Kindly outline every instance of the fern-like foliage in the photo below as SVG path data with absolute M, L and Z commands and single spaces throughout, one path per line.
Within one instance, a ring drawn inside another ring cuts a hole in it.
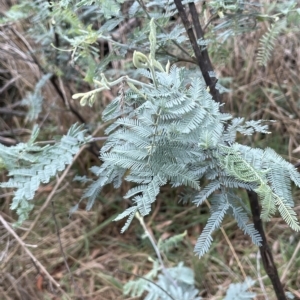
M 296 214 L 292 209 L 293 203 L 291 193 L 290 180 L 292 180 L 298 187 L 300 182 L 300 176 L 293 166 L 285 161 L 272 150 L 267 148 L 265 151 L 253 149 L 249 147 L 241 146 L 237 144 L 234 144 L 230 147 L 223 147 L 225 155 L 220 158 L 221 163 L 228 173 L 234 177 L 242 181 L 249 182 L 256 184 L 258 186 L 254 189 L 258 194 L 262 201 L 262 211 L 261 216 L 263 220 L 269 220 L 271 215 L 272 215 L 276 212 L 276 204 L 282 217 L 288 224 L 292 228 L 297 231 L 300 229 Z M 256 160 L 257 168 L 251 163 Z
M 148 293 L 144 300 L 162 299 L 167 300 L 177 299 L 188 300 L 199 300 L 203 299 L 198 296 L 199 292 L 194 286 L 194 275 L 192 269 L 184 266 L 183 263 L 179 263 L 176 267 L 166 269 L 167 274 L 159 274 L 157 282 L 155 284 L 149 283 L 146 288 Z M 176 281 L 176 284 L 173 283 Z
M 124 295 L 129 295 L 132 297 L 140 297 L 146 292 L 145 300 L 156 300 L 160 299 L 167 300 L 201 300 L 202 298 L 198 296 L 200 291 L 194 287 L 194 274 L 192 269 L 183 265 L 182 261 L 176 266 L 172 268 L 166 268 L 163 272 L 159 270 L 159 264 L 154 260 L 152 270 L 142 277 L 135 280 L 130 281 L 124 285 L 123 290 Z M 254 285 L 255 281 L 249 278 L 244 283 L 233 283 L 228 286 L 224 300 L 243 300 L 245 299 L 250 300 L 255 298 L 256 294 L 247 290 Z
M 10 179 L 6 182 L 0 183 L 0 187 L 5 188 L 11 188 L 16 190 L 11 204 L 11 209 L 15 210 L 19 216 L 18 224 L 21 224 L 24 220 L 28 219 L 28 215 L 34 206 L 31 202 L 37 190 L 41 184 L 48 183 L 52 177 L 56 175 L 60 171 L 64 170 L 66 165 L 71 163 L 74 155 L 78 152 L 80 146 L 89 140 L 84 136 L 85 132 L 82 127 L 75 124 L 69 130 L 67 134 L 61 138 L 61 140 L 53 145 L 39 146 L 36 140 L 40 129 L 35 125 L 30 140 L 26 143 L 20 143 L 15 146 L 9 147 L 0 144 L 0 155 L 8 172 Z
M 258 52 L 257 61 L 262 65 L 266 66 L 272 54 L 273 50 L 275 46 L 276 40 L 283 31 L 287 32 L 289 31 L 298 30 L 299 26 L 300 18 L 299 2 L 295 0 L 290 0 L 288 1 L 274 3 L 273 6 L 266 7 L 268 14 L 256 16 L 258 21 L 270 21 L 270 25 L 267 32 L 264 34 L 260 40 L 260 46 Z M 274 14 L 272 15 L 271 10 Z
M 224 299 L 225 300 L 250 300 L 255 298 L 256 294 L 252 292 L 246 291 L 254 285 L 255 281 L 249 278 L 248 278 L 242 283 L 236 283 L 230 284 L 230 285 L 227 291 L 226 296 Z
M 183 240 L 187 233 L 187 231 L 185 231 L 185 232 L 181 234 L 175 235 L 167 239 L 162 241 L 161 238 L 158 242 L 157 246 L 159 251 L 164 253 L 166 254 L 172 249 L 177 246 L 177 244 Z
M 153 300 L 157 299 L 172 300 L 176 299 L 189 300 L 199 300 L 203 299 L 198 296 L 199 292 L 194 286 L 194 275 L 193 270 L 183 265 L 183 262 L 179 263 L 176 267 L 170 268 L 165 269 L 164 272 L 159 272 L 158 263 L 154 261 L 152 270 L 142 278 L 135 280 L 126 283 L 123 290 L 125 295 L 129 294 L 133 297 L 141 296 L 145 291 L 147 294 L 144 300 Z
M 42 110 L 42 105 L 43 99 L 41 91 L 42 87 L 45 85 L 48 80 L 52 75 L 53 74 L 47 74 L 43 76 L 42 77 L 36 85 L 34 92 L 30 93 L 27 94 L 26 98 L 25 98 L 21 101 L 21 105 L 28 106 L 29 109 L 27 115 L 27 119 L 30 121 L 36 120 L 39 114 Z
M 165 30 L 176 10 L 173 1 L 146 1 L 143 7 L 139 1 L 131 2 L 128 14 L 122 12 L 122 1 L 99 0 L 95 1 L 83 0 L 77 1 L 63 0 L 51 3 L 34 0 L 15 7 L 0 20 L 4 23 L 34 16 L 34 22 L 39 26 L 32 26 L 30 33 L 36 39 L 43 40 L 44 51 L 55 51 L 52 56 L 59 64 L 69 66 L 64 72 L 66 79 L 74 79 L 73 65 L 77 64 L 86 75 L 85 80 L 101 86 L 94 91 L 100 91 L 122 82 L 124 88 L 122 94 L 115 98 L 103 113 L 103 120 L 113 122 L 106 130 L 108 138 L 100 153 L 103 164 L 91 169 L 96 178 L 86 190 L 82 198 L 89 200 L 86 208 L 90 209 L 104 186 L 112 183 L 117 189 L 124 179 L 133 184 L 124 197 L 133 204 L 115 219 L 127 218 L 122 233 L 130 224 L 136 212 L 144 216 L 151 212 L 151 207 L 159 195 L 162 186 L 169 184 L 173 187 L 184 186 L 192 190 L 195 195 L 193 203 L 199 207 L 207 198 L 211 203 L 211 216 L 196 244 L 195 251 L 200 256 L 207 252 L 211 244 L 213 231 L 220 227 L 225 216 L 229 214 L 235 218 L 239 227 L 250 236 L 255 244 L 260 245 L 260 237 L 249 222 L 247 208 L 235 190 L 240 188 L 256 191 L 262 202 L 262 219 L 267 220 L 278 211 L 289 226 L 295 230 L 300 229 L 293 207 L 291 181 L 300 187 L 300 178 L 293 166 L 280 157 L 272 149 L 254 149 L 236 143 L 236 135 L 250 135 L 256 132 L 268 133 L 266 124 L 262 120 L 245 122 L 242 118 L 234 118 L 229 114 L 220 113 L 220 104 L 214 102 L 200 75 L 166 62 L 168 56 L 164 55 L 160 63 L 156 58 L 156 52 L 167 46 L 170 53 L 179 45 L 190 58 L 191 45 L 187 40 L 181 25 Z M 1 146 L 0 155 L 12 178 L 1 186 L 17 188 L 12 208 L 22 208 L 19 212 L 24 220 L 28 205 L 40 183 L 48 182 L 51 176 L 63 169 L 84 139 L 72 131 L 56 145 L 40 147 L 35 144 L 21 144 L 8 149 Z M 212 42 L 255 28 L 256 21 L 262 18 L 251 1 L 208 1 L 206 9 L 212 10 L 212 20 L 218 19 L 209 36 Z M 129 49 L 137 49 L 149 55 L 137 51 L 133 56 L 134 70 L 129 70 L 127 75 L 109 83 L 104 75 L 95 73 L 105 71 L 107 65 L 118 57 L 124 57 Z M 262 40 L 262 51 L 259 57 L 262 63 L 266 62 L 274 44 L 274 40 L 285 26 L 284 16 L 294 9 L 292 4 L 287 11 L 281 10 L 280 17 Z M 152 19 L 144 20 L 142 28 L 136 27 L 131 33 L 126 32 L 127 44 L 122 44 L 112 38 L 116 28 L 121 29 L 121 23 L 128 18 L 143 16 L 145 8 Z M 99 58 L 98 43 L 104 41 L 112 45 L 113 51 L 95 67 L 95 57 Z M 49 46 L 53 41 L 50 37 L 54 30 L 60 41 L 60 49 L 68 50 L 58 55 L 55 48 Z M 93 103 L 96 92 L 90 91 L 81 99 L 81 103 Z M 208 40 L 198 42 L 209 49 L 210 44 Z M 51 34 L 44 20 L 51 21 Z M 91 25 L 94 21 L 98 24 L 100 19 L 99 28 Z M 32 116 L 36 117 L 39 107 Z M 206 183 L 200 187 L 200 182 Z
M 276 39 L 282 31 L 286 26 L 286 19 L 283 19 L 271 25 L 268 30 L 262 37 L 260 40 L 260 46 L 258 50 L 257 61 L 262 65 L 266 66 L 270 58 L 271 58 L 272 52 L 274 48 Z
M 165 69 L 155 58 L 156 33 L 154 22 L 151 20 L 149 37 L 151 53 L 148 57 L 139 52 L 134 54 L 133 63 L 150 82 L 138 88 L 132 83 L 138 82 L 127 79 L 130 89 L 114 100 L 103 112 L 103 120 L 116 120 L 105 130 L 108 135 L 106 144 L 102 147 L 100 157 L 103 163 L 100 167 L 94 167 L 90 170 L 98 177 L 85 192 L 82 199 L 88 198 L 88 208 L 90 208 L 104 185 L 113 182 L 117 188 L 120 184 L 123 176 L 128 182 L 132 182 L 136 185 L 128 190 L 124 198 L 131 199 L 132 205 L 115 219 L 128 218 L 121 232 L 126 231 L 137 211 L 143 216 L 149 214 L 162 186 L 168 183 L 173 187 L 184 186 L 192 189 L 197 193 L 193 201 L 196 205 L 200 205 L 211 195 L 211 215 L 195 246 L 195 251 L 200 257 L 208 251 L 211 245 L 213 232 L 220 227 L 226 214 L 232 215 L 237 221 L 239 227 L 250 236 L 255 244 L 260 245 L 261 237 L 249 221 L 247 207 L 234 191 L 239 188 L 255 191 L 261 199 L 262 207 L 261 218 L 267 221 L 278 210 L 282 217 L 292 229 L 298 231 L 300 227 L 293 207 L 290 181 L 300 187 L 300 176 L 294 167 L 270 149 L 255 149 L 235 143 L 237 133 L 248 136 L 255 132 L 268 133 L 266 125 L 261 120 L 244 122 L 242 118 L 232 119 L 231 115 L 220 112 L 220 105 L 214 101 L 199 77 L 191 79 L 188 89 L 184 70 L 174 65 L 170 70 L 168 64 Z M 203 178 L 209 183 L 201 189 L 199 181 Z M 101 83 L 104 87 L 111 84 L 103 77 Z M 83 100 L 88 96 L 82 93 Z M 94 94 L 89 92 L 88 97 Z
M 262 218 L 267 221 L 278 210 L 288 225 L 296 231 L 300 228 L 294 211 L 290 184 L 291 180 L 299 187 L 300 177 L 294 167 L 270 149 L 255 149 L 235 143 L 237 133 L 249 136 L 255 132 L 268 133 L 266 125 L 261 121 L 250 121 L 245 123 L 241 118 L 234 119 L 228 114 L 221 113 L 219 104 L 215 102 L 200 79 L 193 79 L 187 89 L 185 82 L 185 70 L 173 66 L 169 72 L 155 72 L 153 82 L 141 87 L 128 90 L 125 94 L 121 104 L 121 98 L 117 97 L 104 111 L 103 116 L 105 120 L 117 119 L 107 129 L 108 139 L 101 151 L 101 159 L 104 163 L 99 167 L 91 169 L 98 177 L 86 191 L 83 198 L 88 198 L 90 208 L 103 186 L 116 181 L 120 183 L 120 178 L 125 175 L 125 180 L 137 184 L 127 192 L 124 198 L 132 200 L 132 206 L 123 212 L 116 220 L 128 217 L 122 232 L 128 228 L 137 210 L 143 216 L 150 213 L 152 204 L 160 193 L 160 188 L 167 183 L 174 187 L 185 186 L 198 192 L 193 201 L 197 205 L 201 205 L 208 197 L 212 196 L 212 213 L 195 247 L 195 251 L 200 257 L 207 252 L 211 244 L 213 231 L 219 228 L 226 214 L 232 215 L 237 221 L 239 227 L 250 236 L 255 244 L 260 245 L 260 236 L 249 222 L 248 213 L 245 205 L 235 192 L 238 187 L 256 191 L 262 200 Z M 200 189 L 200 178 L 207 178 L 208 184 Z M 151 73 L 140 72 L 151 78 Z

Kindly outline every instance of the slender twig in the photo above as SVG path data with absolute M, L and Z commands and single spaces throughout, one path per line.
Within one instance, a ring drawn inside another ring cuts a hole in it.
M 107 140 L 108 137 L 94 137 L 96 138 L 91 138 L 91 140 L 87 143 L 92 143 L 98 141 L 102 141 Z M 39 145 L 42 144 L 40 145 L 47 144 L 53 144 L 57 142 L 56 140 L 49 140 L 47 141 L 39 141 L 34 143 L 38 145 Z
M 217 13 L 216 13 L 212 15 L 211 15 L 209 19 L 205 25 L 204 24 L 203 31 L 205 31 L 211 22 L 219 17 Z
M 21 75 L 17 75 L 17 76 L 12 78 L 7 82 L 5 84 L 1 89 L 0 87 L 0 94 L 2 93 L 11 85 L 17 80 L 21 77 Z
M 148 229 L 144 221 L 142 215 L 141 217 L 139 213 L 136 213 L 136 217 L 139 221 L 144 230 L 144 231 L 147 235 L 149 239 L 151 244 L 155 251 L 161 265 L 164 270 L 165 268 L 165 267 L 159 250 L 154 239 L 154 238 Z
M 14 110 L 9 108 L 3 107 L 4 108 L 0 108 L 0 114 L 16 115 L 17 116 L 25 116 L 26 114 L 26 112 L 18 110 Z
M 176 62 L 181 62 L 179 61 L 186 62 L 194 64 L 197 64 L 196 60 L 191 58 L 192 59 L 183 58 L 185 57 L 180 57 L 176 55 L 173 54 L 164 48 L 163 47 L 163 52 L 156 51 L 156 55 L 161 55 L 165 56 L 167 53 L 167 55 L 172 57 L 176 59 Z
M 79 298 L 83 300 L 83 297 L 81 292 L 75 282 L 74 277 L 69 267 L 67 260 L 61 241 L 59 229 L 58 223 L 56 217 L 54 203 L 53 198 L 51 202 L 52 206 L 52 214 L 55 225 L 57 237 L 60 249 L 66 268 L 68 272 L 74 288 L 77 293 L 78 293 L 79 297 Z
M 267 296 L 264 284 L 261 276 L 260 269 L 260 260 L 261 256 L 259 251 L 258 251 L 256 256 L 257 268 L 257 275 L 260 286 L 265 298 L 265 300 L 269 300 L 268 296 Z
M 151 244 L 155 251 L 158 258 L 164 274 L 170 281 L 174 286 L 178 286 L 176 282 L 169 273 L 163 262 L 163 260 L 160 252 L 156 244 L 154 236 L 151 233 L 144 221 L 143 217 L 137 212 L 135 216 L 139 221 L 145 232 L 151 243 Z
M 292 256 L 284 270 L 280 279 L 282 283 L 283 282 L 284 282 L 286 278 L 287 274 L 290 269 L 292 264 L 295 260 L 295 257 L 296 259 L 298 253 L 300 250 L 300 241 L 299 241 L 292 255 Z
M 9 146 L 16 145 L 18 142 L 17 141 L 13 139 L 0 136 L 0 144 L 5 144 L 3 145 Z
M 15 238 L 19 245 L 23 248 L 27 255 L 31 258 L 34 263 L 35 266 L 39 266 L 38 267 L 47 277 L 56 287 L 60 287 L 60 285 L 48 272 L 45 268 L 35 257 L 28 249 L 23 241 L 15 232 L 9 225 L 1 215 L 0 216 L 0 221 L 10 234 Z
M 95 137 L 97 138 L 93 138 L 92 137 L 91 142 L 100 141 L 107 140 L 108 137 Z

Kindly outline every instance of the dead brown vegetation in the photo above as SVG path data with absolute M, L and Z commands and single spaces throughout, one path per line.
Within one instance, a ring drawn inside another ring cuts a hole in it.
M 9 232 L 0 223 L 0 298 L 9 300 L 20 299 L 96 299 L 104 300 L 129 299 L 122 295 L 122 285 L 131 279 L 135 279 L 134 274 L 143 275 L 152 267 L 147 260 L 148 255 L 155 255 L 150 245 L 140 238 L 142 232 L 135 223 L 126 234 L 120 235 L 120 224 L 111 221 L 124 207 L 121 197 L 123 192 L 107 189 L 92 210 L 88 212 L 83 207 L 68 219 L 68 209 L 77 203 L 84 188 L 71 182 L 76 170 L 83 175 L 96 160 L 97 147 L 81 151 L 73 166 L 49 184 L 40 188 L 35 199 L 36 207 L 29 220 L 15 231 L 33 255 L 45 268 L 60 287 L 56 287 L 34 262 Z M 299 119 L 300 71 L 300 34 L 296 32 L 279 38 L 273 57 L 267 68 L 259 67 L 255 62 L 258 39 L 267 28 L 262 27 L 259 31 L 234 38 L 234 44 L 225 45 L 229 55 L 224 64 L 216 68 L 222 77 L 232 77 L 231 92 L 225 96 L 226 111 L 251 119 L 273 119 L 278 121 L 271 125 L 272 136 L 262 138 L 257 136 L 255 142 L 257 146 L 271 146 L 293 163 L 298 161 L 300 145 Z M 169 258 L 173 263 L 183 260 L 194 269 L 198 286 L 203 292 L 203 299 L 220 299 L 229 283 L 243 280 L 242 271 L 259 281 L 260 287 L 253 289 L 259 294 L 258 299 L 272 298 L 272 289 L 261 267 L 257 249 L 237 228 L 231 220 L 223 223 L 233 248 L 219 232 L 213 248 L 206 258 L 199 261 L 192 253 L 193 246 L 204 225 L 205 215 L 192 207 L 183 211 L 176 209 L 174 195 L 167 191 L 158 201 L 152 215 L 146 220 L 156 236 L 167 236 L 188 229 L 188 238 Z M 38 47 L 25 33 L 26 24 L 19 23 L 0 27 L 0 142 L 9 145 L 26 140 L 30 133 L 25 108 L 19 105 L 28 91 L 32 91 L 44 71 L 40 66 L 42 57 L 35 51 Z M 42 89 L 45 100 L 39 124 L 47 129 L 48 135 L 43 139 L 52 140 L 54 135 L 65 133 L 72 123 L 80 120 L 75 111 L 85 120 L 96 124 L 101 104 L 93 108 L 79 109 L 78 103 L 71 100 L 71 95 L 78 91 L 76 85 L 57 78 L 55 83 L 50 82 Z M 275 218 L 265 227 L 282 280 L 296 297 L 300 298 L 300 250 L 299 233 L 293 233 L 281 219 Z M 0 198 L 1 216 L 11 225 L 17 217 L 10 209 L 11 191 L 1 190 Z M 77 287 L 73 286 L 59 247 L 55 223 L 53 219 L 51 202 L 54 203 L 56 217 L 60 231 L 61 242 Z M 295 192 L 295 210 L 300 215 L 300 193 Z M 2 13 L 9 8 L 9 1 L 1 0 L 0 5 Z M 101 99 L 102 103 L 108 102 L 112 96 L 103 94 Z M 243 270 L 237 265 L 236 254 Z M 96 127 L 99 136 L 102 129 Z M 165 204 L 171 208 L 165 212 Z M 56 85 L 63 94 L 57 93 Z M 131 276 L 121 271 L 131 272 Z

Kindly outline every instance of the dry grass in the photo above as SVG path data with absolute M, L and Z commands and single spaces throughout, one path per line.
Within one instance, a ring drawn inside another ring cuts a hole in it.
M 136 220 L 126 234 L 120 235 L 121 224 L 112 222 L 113 218 L 126 207 L 121 197 L 126 186 L 117 191 L 108 188 L 101 196 L 92 210 L 86 213 L 83 206 L 69 218 L 68 209 L 77 203 L 84 188 L 71 182 L 75 173 L 86 174 L 89 166 L 97 162 L 92 154 L 85 150 L 79 156 L 70 169 L 48 185 L 40 188 L 35 200 L 36 207 L 29 220 L 15 231 L 33 255 L 46 269 L 54 280 L 60 284 L 60 288 L 55 287 L 45 275 L 41 273 L 23 249 L 0 223 L 0 299 L 104 299 L 131 299 L 122 295 L 122 285 L 131 279 L 135 279 L 134 274 L 143 275 L 152 268 L 147 256 L 155 257 L 154 251 L 148 241 L 141 239 L 142 231 Z M 272 60 L 266 69 L 254 64 L 258 40 L 262 30 L 235 39 L 233 44 L 226 45 L 229 54 L 226 60 L 226 65 L 218 70 L 224 77 L 232 77 L 231 93 L 225 97 L 227 110 L 237 115 L 255 119 L 277 119 L 276 123 L 271 125 L 272 135 L 268 137 L 257 136 L 247 142 L 259 146 L 271 146 L 292 162 L 298 161 L 300 140 L 299 136 L 300 40 L 299 34 L 293 33 L 279 40 Z M 252 290 L 258 293 L 257 299 L 274 299 L 273 290 L 262 266 L 257 247 L 253 246 L 247 237 L 242 234 L 230 218 L 223 222 L 230 244 L 221 232 L 215 233 L 215 241 L 210 253 L 200 260 L 193 256 L 193 247 L 207 219 L 207 208 L 182 207 L 175 202 L 176 194 L 166 189 L 156 204 L 152 215 L 145 220 L 157 238 L 181 233 L 187 228 L 188 234 L 183 244 L 173 251 L 168 258 L 170 266 L 182 260 L 194 269 L 197 285 L 204 299 L 220 299 L 231 282 L 243 282 L 243 272 L 259 282 Z M 28 122 L 24 117 L 26 110 L 18 103 L 35 85 L 42 73 L 37 63 L 41 58 L 32 54 L 37 47 L 24 33 L 23 24 L 0 28 L 0 89 L 1 99 L 0 114 L 1 142 L 9 145 L 28 139 Z M 266 226 L 266 231 L 280 275 L 289 290 L 299 299 L 300 276 L 299 233 L 292 232 L 280 218 L 274 218 Z M 45 100 L 42 117 L 38 121 L 47 134 L 43 139 L 52 139 L 54 134 L 64 134 L 68 127 L 78 119 L 70 110 L 69 104 L 79 111 L 78 104 L 69 97 L 78 89 L 71 83 L 56 81 L 64 92 L 63 100 L 50 81 L 43 90 Z M 16 220 L 15 214 L 10 210 L 11 192 L 3 189 L 0 196 L 1 216 L 11 224 Z M 55 214 L 60 231 L 60 239 L 75 281 L 73 285 L 60 250 L 51 202 L 54 203 Z M 91 109 L 79 109 L 84 118 L 97 126 L 97 114 L 93 114 Z M 295 210 L 300 215 L 300 193 L 295 192 Z M 109 101 L 111 95 L 107 94 L 102 98 L 103 103 Z M 6 9 L 6 1 L 0 1 L 1 11 Z M 237 264 L 236 255 L 242 268 Z M 48 206 L 43 205 L 48 198 Z M 100 109 L 100 105 L 92 110 Z
M 288 156 L 286 157 L 290 162 L 296 162 L 299 156 L 292 154 L 298 152 L 300 137 L 299 126 L 300 119 L 299 104 L 300 82 L 300 33 L 296 32 L 281 36 L 276 43 L 272 59 L 266 67 L 259 66 L 256 62 L 259 39 L 266 30 L 262 24 L 260 30 L 247 34 L 242 37 L 239 36 L 235 38 L 233 43 L 227 45 L 228 55 L 225 66 L 219 70 L 223 77 L 228 77 L 233 78 L 230 86 L 231 92 L 226 98 L 227 107 L 238 116 L 244 116 L 248 119 L 255 119 L 276 120 L 276 123 L 271 124 L 270 128 L 273 133 L 272 135 L 263 139 L 259 136 L 256 136 L 254 142 L 266 146 L 271 143 L 275 133 L 275 139 L 280 136 L 281 141 L 272 145 L 278 152 Z

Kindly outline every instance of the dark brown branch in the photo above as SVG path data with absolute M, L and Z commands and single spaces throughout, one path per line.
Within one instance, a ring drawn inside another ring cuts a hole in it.
M 196 8 L 194 3 L 189 3 L 190 12 L 191 14 L 194 27 L 196 34 L 197 39 L 204 39 L 204 32 L 201 26 Z M 209 72 L 214 72 L 214 69 L 210 60 L 209 54 L 208 53 L 207 48 L 206 48 L 201 51 L 201 53 L 203 58 L 204 72 L 210 73 Z M 217 89 L 218 96 L 218 99 L 215 99 L 216 101 L 221 103 L 222 101 L 221 97 Z M 215 85 L 217 81 L 218 80 L 215 80 Z M 197 45 L 198 49 L 199 49 L 198 43 Z M 213 81 L 211 78 L 210 76 L 211 81 Z
M 272 253 L 268 245 L 263 226 L 262 221 L 260 217 L 260 208 L 258 200 L 258 194 L 252 191 L 247 191 L 249 199 L 251 210 L 253 217 L 253 221 L 255 229 L 259 232 L 262 239 L 262 246 L 259 248 L 264 268 L 272 283 L 277 299 L 282 300 L 286 300 L 285 292 L 281 283 L 279 277 Z
M 219 92 L 216 88 L 217 79 L 210 76 L 214 69 L 213 68 L 206 49 L 202 53 L 197 42 L 197 40 L 194 34 L 192 26 L 188 20 L 187 15 L 183 6 L 180 0 L 173 0 L 176 6 L 187 33 L 195 55 L 196 57 L 197 63 L 201 71 L 206 84 L 210 88 L 210 92 L 213 98 L 217 102 L 222 103 L 221 96 Z M 203 32 L 200 24 L 198 19 L 198 15 L 195 7 L 193 3 L 190 3 L 190 7 L 193 21 L 198 39 L 203 38 Z M 220 109 L 222 110 L 222 106 Z

